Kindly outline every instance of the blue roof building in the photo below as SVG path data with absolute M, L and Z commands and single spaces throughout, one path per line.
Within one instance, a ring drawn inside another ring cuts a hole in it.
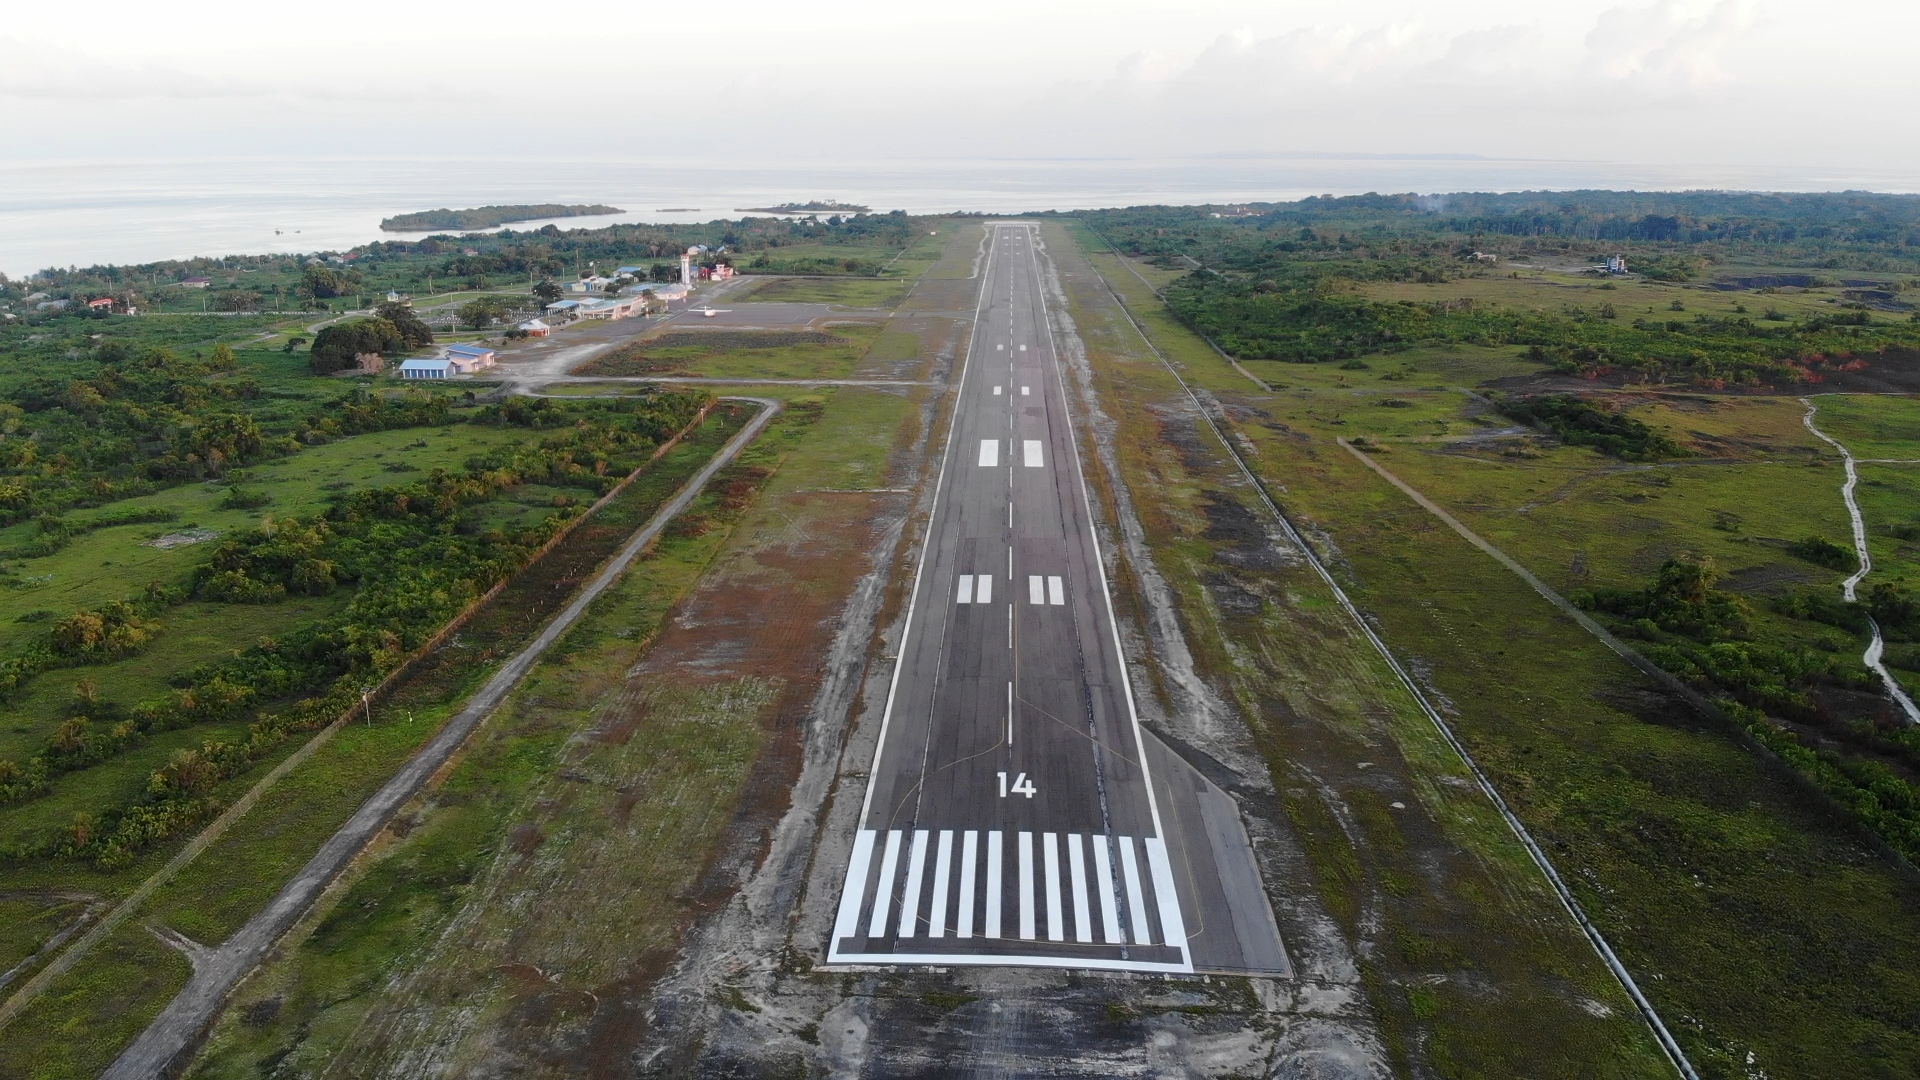
M 400 365 L 399 374 L 402 379 L 446 379 L 459 372 L 455 361 L 444 358 L 408 359 Z

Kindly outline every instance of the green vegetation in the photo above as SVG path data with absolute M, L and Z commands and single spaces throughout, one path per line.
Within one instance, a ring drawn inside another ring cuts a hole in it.
M 594 376 L 686 375 L 737 378 L 844 378 L 852 376 L 883 334 L 881 325 L 837 323 L 828 330 L 763 331 L 690 329 L 674 330 L 655 338 L 642 338 L 605 354 L 576 369 L 574 374 Z
M 787 202 L 768 207 L 743 208 L 738 212 L 749 213 L 793 214 L 798 213 L 862 214 L 871 212 L 870 207 L 834 200 L 812 200 L 805 202 Z
M 1499 406 L 1501 412 L 1518 421 L 1538 427 L 1557 435 L 1568 445 L 1589 447 L 1614 457 L 1631 460 L 1681 456 L 1684 452 L 1676 442 L 1636 419 L 1608 408 L 1606 403 L 1569 395 L 1550 395 L 1538 397 L 1503 400 Z
M 1805 540 L 1847 535 L 1838 457 L 1805 430 L 1798 400 L 1715 393 L 1698 383 L 1682 392 L 1614 392 L 1598 377 L 1580 395 L 1676 444 L 1689 456 L 1637 462 L 1501 429 L 1493 400 L 1567 394 L 1567 383 L 1512 343 L 1437 342 L 1366 354 L 1367 366 L 1247 364 L 1282 388 L 1267 394 L 1231 368 L 1151 293 L 1190 274 L 1170 257 L 1180 251 L 1232 274 L 1205 237 L 1245 227 L 1194 213 L 1138 211 L 1135 232 L 1100 230 L 1146 258 L 1095 257 L 1096 265 L 1191 380 L 1219 399 L 1230 434 L 1253 445 L 1248 461 L 1323 550 L 1387 641 L 1444 701 L 1450 722 L 1543 845 L 1706 1077 L 1908 1075 L 1920 1062 L 1912 1010 L 1884 1008 L 1920 990 L 1916 889 L 1860 835 L 1864 824 L 1898 848 L 1913 842 L 1909 729 L 1860 665 L 1870 609 L 1901 621 L 1920 569 L 1920 474 L 1913 465 L 1863 464 L 1859 490 L 1875 564 L 1860 605 L 1843 602 L 1837 583 L 1849 568 Z M 1790 320 L 1856 314 L 1839 283 L 1759 255 L 1910 272 L 1901 242 L 1866 239 L 1861 223 L 1830 222 L 1825 238 L 1769 239 L 1618 241 L 1637 267 L 1663 246 L 1729 290 L 1594 277 L 1577 265 L 1598 246 L 1570 234 L 1448 236 L 1502 254 L 1498 272 L 1461 260 L 1442 281 L 1355 281 L 1343 297 L 1534 311 L 1584 327 L 1600 292 L 1624 320 L 1682 297 L 1689 314 L 1736 320 L 1757 289 Z M 1527 1004 L 1528 1030 L 1515 1033 L 1430 966 L 1437 951 L 1485 980 L 1499 951 L 1431 920 L 1376 948 L 1363 963 L 1383 981 L 1410 963 L 1434 1026 L 1401 1028 L 1400 1045 L 1450 1056 L 1440 1075 L 1540 1072 L 1541 1065 L 1479 1066 L 1501 1045 L 1562 1045 L 1570 1029 Z M 1548 607 L 1524 584 L 1332 444 L 1343 436 L 1566 595 L 1584 594 L 1600 620 L 1713 699 L 1738 727 L 1705 721 Z M 1409 917 L 1366 887 L 1416 855 L 1366 821 L 1357 851 L 1343 843 L 1353 824 L 1316 809 L 1318 788 L 1301 783 L 1288 808 L 1305 823 L 1317 888 L 1335 911 Z M 1915 406 L 1905 398 L 1821 395 L 1817 423 L 1863 458 L 1920 459 Z M 1282 709 L 1266 698 L 1296 692 L 1280 677 L 1247 707 L 1283 739 L 1276 761 L 1310 760 L 1295 733 L 1329 710 L 1318 701 Z M 1828 384 L 1904 387 L 1916 368 L 1892 348 L 1853 371 L 1824 368 Z M 1270 228 L 1275 239 L 1307 228 L 1352 255 L 1365 219 Z M 1243 678 L 1266 662 L 1237 623 L 1224 664 Z M 1159 429 L 1122 444 L 1190 446 L 1177 420 L 1140 409 Z M 1920 649 L 1893 645 L 1887 659 L 1908 686 L 1920 680 Z M 1397 227 L 1419 237 L 1448 219 L 1411 209 Z M 1526 253 L 1574 264 L 1559 273 L 1518 260 Z M 1281 670 L 1315 671 L 1316 657 L 1290 656 Z M 1745 736 L 1768 747 L 1786 769 L 1756 754 Z M 1078 232 L 1087 250 L 1106 252 L 1099 236 Z M 1332 214 L 1333 201 L 1286 207 Z M 1864 334 L 1888 327 L 1872 310 Z
M 732 626 L 718 639 L 667 618 L 698 583 L 702 610 L 746 611 L 774 593 L 813 610 L 829 610 L 857 570 L 825 553 L 788 554 L 796 527 L 841 549 L 847 503 L 810 496 L 809 489 L 856 487 L 883 481 L 897 430 L 914 412 L 892 395 L 851 389 L 800 397 L 627 576 L 607 591 L 483 730 L 436 798 L 409 809 L 409 832 L 345 884 L 338 897 L 255 978 L 220 1023 L 191 1076 L 254 1076 L 267 1061 L 293 1069 L 346 1056 L 369 1062 L 403 1061 L 414 1044 L 390 1020 L 427 1019 L 419 1031 L 438 1031 L 452 988 L 469 1007 L 513 1010 L 528 991 L 515 972 L 528 963 L 558 974 L 549 1028 L 503 1036 L 562 1044 L 606 1015 L 574 1007 L 621 985 L 637 996 L 674 955 L 688 921 L 715 892 L 702 876 L 784 733 L 776 717 L 807 695 L 789 684 L 793 672 L 812 669 L 815 654 L 798 646 L 768 649 L 773 634 Z M 756 656 L 744 664 L 701 662 L 698 676 L 687 676 L 687 634 Z M 528 929 L 520 913 L 529 902 L 569 914 Z M 528 853 L 556 868 L 552 874 L 525 874 Z M 557 1052 L 574 1071 L 587 1059 L 571 1045 Z
M 247 920 L 321 843 L 508 657 L 517 653 L 573 594 L 571 585 L 603 562 L 738 430 L 753 410 L 722 404 L 699 428 L 647 468 L 634 482 L 478 610 L 456 636 L 429 652 L 375 698 L 371 717 L 340 729 L 320 754 L 286 777 L 264 801 L 146 904 L 141 919 L 117 932 L 0 1037 L 0 1072 L 52 1076 L 94 1076 L 183 983 L 187 971 L 177 955 L 158 944 L 139 922 L 175 927 L 197 940 L 222 941 Z M 122 891 L 159 865 L 170 845 L 157 845 L 120 872 L 65 861 L 10 870 L 19 882 L 57 881 Z M 253 781 L 249 775 L 216 786 L 214 796 L 228 802 Z
M 404 214 L 381 220 L 380 227 L 383 231 L 482 230 L 517 222 L 545 219 L 623 214 L 625 210 L 601 204 L 516 204 L 488 206 L 461 210 L 442 209 Z
M 174 676 L 175 692 L 121 711 L 85 701 L 36 755 L 23 762 L 0 759 L 0 794 L 16 800 L 47 792 L 50 776 L 100 764 L 169 731 L 231 720 L 269 703 L 300 700 L 251 722 L 245 743 L 212 739 L 197 748 L 177 750 L 134 802 L 93 808 L 74 828 L 15 841 L 5 854 L 14 861 L 59 857 L 86 859 L 108 868 L 125 865 L 139 849 L 203 819 L 218 805 L 207 796 L 220 780 L 251 767 L 291 734 L 320 727 L 352 703 L 358 687 L 377 680 L 489 588 L 521 567 L 569 518 L 691 421 L 706 402 L 705 395 L 669 393 L 580 406 L 522 399 L 481 410 L 470 421 L 551 432 L 518 447 L 470 460 L 459 474 L 437 470 L 421 481 L 353 492 L 313 519 L 286 517 L 225 539 L 182 586 L 152 585 L 141 598 L 73 613 L 52 624 L 44 643 L 0 664 L 0 674 L 12 688 L 57 663 L 82 663 L 125 655 L 147 643 L 150 618 L 191 597 L 226 604 L 274 604 L 293 596 L 326 596 L 345 584 L 354 594 L 338 614 Z M 532 485 L 551 490 L 552 514 L 503 529 L 488 509 L 506 493 Z
M 1758 320 L 1736 312 L 1621 319 L 1611 301 L 1596 315 L 1564 304 L 1486 304 L 1474 296 L 1381 300 L 1367 290 L 1388 283 L 1441 284 L 1494 277 L 1491 260 L 1524 267 L 1530 280 L 1549 272 L 1585 280 L 1584 266 L 1624 250 L 1644 281 L 1676 283 L 1695 277 L 1694 264 L 1744 256 L 1807 256 L 1814 236 L 1824 264 L 1881 271 L 1920 268 L 1900 238 L 1920 234 L 1920 202 L 1905 196 L 1824 197 L 1650 196 L 1641 199 L 1594 195 L 1592 205 L 1566 200 L 1549 212 L 1537 197 L 1454 196 L 1443 209 L 1409 196 L 1314 199 L 1256 207 L 1243 216 L 1211 217 L 1206 208 L 1147 208 L 1080 215 L 1125 252 L 1199 267 L 1166 285 L 1165 301 L 1184 321 L 1240 359 L 1319 363 L 1436 345 L 1523 346 L 1531 359 L 1561 373 L 1612 381 L 1688 383 L 1707 388 L 1801 386 L 1920 349 L 1920 326 L 1904 318 L 1876 318 L 1863 301 L 1796 319 Z M 1750 275 L 1725 282 L 1728 288 L 1780 289 L 1771 275 Z M 1897 297 L 1902 283 L 1868 280 L 1879 296 Z M 1847 285 L 1800 274 L 1792 288 Z M 1646 212 L 1662 202 L 1687 209 L 1687 217 Z M 1877 228 L 1862 228 L 1861 215 L 1878 217 Z M 1667 309 L 1686 310 L 1676 298 Z
M 698 266 L 709 268 L 724 264 L 757 273 L 869 277 L 918 271 L 937 256 L 938 246 L 921 225 L 929 220 L 897 213 L 795 218 L 752 217 L 693 225 L 636 224 L 569 230 L 550 224 L 536 230 L 434 235 L 419 239 L 377 241 L 340 252 L 322 252 L 307 256 L 236 256 L 82 268 L 47 268 L 25 281 L 0 280 L 0 308 L 16 307 L 17 323 L 0 331 L 124 322 L 128 305 L 139 307 L 143 321 L 155 314 L 221 313 L 233 321 L 263 312 L 373 310 L 390 291 L 421 299 L 453 292 L 483 294 L 524 307 L 544 294 L 539 283 L 566 281 L 623 265 L 646 267 L 643 276 L 656 281 L 677 280 L 679 253 L 699 246 Z M 36 291 L 71 302 L 66 310 L 19 309 L 14 302 Z M 112 310 L 88 310 L 85 300 L 112 298 Z M 191 278 L 208 278 L 206 288 L 188 287 Z

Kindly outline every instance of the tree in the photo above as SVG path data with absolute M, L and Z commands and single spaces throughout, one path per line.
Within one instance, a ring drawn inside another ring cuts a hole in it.
M 316 299 L 329 299 L 345 295 L 360 282 L 359 275 L 349 272 L 340 272 L 328 267 L 309 265 L 303 269 L 301 289 Z
M 283 348 L 284 353 L 290 354 L 299 346 L 306 343 L 307 339 L 303 336 L 295 336 L 290 338 L 285 344 Z
M 563 289 L 554 281 L 549 278 L 539 282 L 532 287 L 532 292 L 543 304 L 549 304 L 557 301 L 563 296 Z
M 329 325 L 322 328 L 316 336 L 309 354 L 313 373 L 325 375 L 356 366 L 358 356 L 370 353 L 383 355 L 406 348 L 406 341 L 397 327 L 390 321 L 376 317 Z
M 461 306 L 458 313 L 461 322 L 474 329 L 485 329 L 494 323 L 506 317 L 506 310 L 499 300 L 491 297 L 480 297 Z
M 376 317 L 386 320 L 394 325 L 408 348 L 419 348 L 433 343 L 435 339 L 431 330 L 418 316 L 409 305 L 399 302 L 384 302 L 375 309 Z

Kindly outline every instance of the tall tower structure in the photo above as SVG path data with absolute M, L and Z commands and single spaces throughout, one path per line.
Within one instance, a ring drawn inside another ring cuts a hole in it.
M 681 257 L 681 283 L 691 288 L 693 283 L 692 258 L 698 249 L 690 247 Z

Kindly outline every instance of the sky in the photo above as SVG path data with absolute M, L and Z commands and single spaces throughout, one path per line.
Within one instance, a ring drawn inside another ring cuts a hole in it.
M 0 163 L 145 158 L 562 156 L 775 162 L 966 158 L 1434 155 L 1783 166 L 1920 174 L 1909 51 L 1920 35 L 1920 4 L 1859 0 L 1528 0 L 1155 0 L 917 0 L 550 7 L 482 0 L 454 4 L 351 0 L 313 7 L 213 0 L 181 5 L 95 0 L 81 19 L 59 4 L 16 5 L 0 21 Z

